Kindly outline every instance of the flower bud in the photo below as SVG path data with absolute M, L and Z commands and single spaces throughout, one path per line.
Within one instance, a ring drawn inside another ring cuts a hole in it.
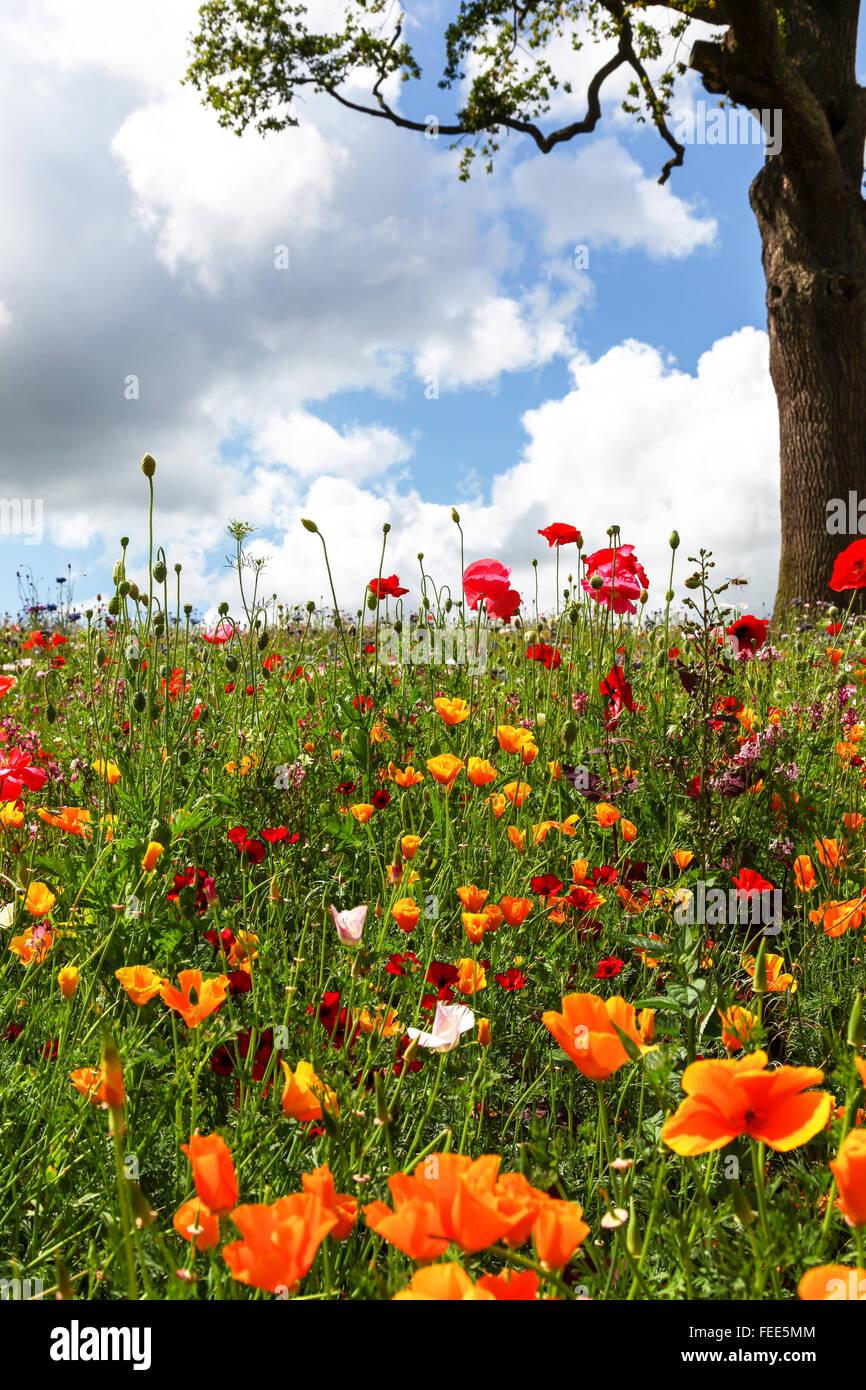
M 460 517 L 459 513 L 455 507 L 451 507 L 451 518 L 454 523 L 458 525 L 460 524 Z
M 738 1221 L 742 1224 L 749 1226 L 755 1223 L 756 1213 L 752 1208 L 741 1185 L 737 1179 L 732 1179 L 731 1184 L 731 1189 L 735 1214 Z
M 673 530 L 669 538 L 669 544 L 672 550 L 676 550 L 680 544 L 680 538 L 679 533 L 675 530 Z
M 167 577 L 167 567 L 162 561 L 158 561 L 153 567 L 152 572 L 153 579 L 159 584 L 164 583 Z
M 862 1015 L 862 995 L 859 991 L 855 998 L 849 1019 L 846 1039 L 849 1046 L 858 1049 L 863 1046 L 864 1038 Z
M 141 470 L 146 477 L 151 478 L 154 476 L 156 469 L 156 462 L 151 454 L 147 453 L 143 457 L 140 464 Z
M 388 522 L 384 522 L 382 528 L 383 534 L 386 535 L 390 532 L 391 528 L 391 524 Z
M 315 522 L 310 519 L 301 518 L 301 523 L 308 532 L 313 533 L 318 533 L 318 528 Z
M 767 950 L 767 937 L 763 936 L 755 960 L 753 983 L 753 993 L 761 997 L 767 993 L 767 966 L 766 962 Z

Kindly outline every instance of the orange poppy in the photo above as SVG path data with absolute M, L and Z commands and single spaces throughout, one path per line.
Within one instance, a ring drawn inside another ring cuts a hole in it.
M 482 890 L 473 884 L 471 885 L 458 887 L 456 891 L 467 912 L 472 913 L 480 912 L 489 896 L 489 890 Z
M 222 1253 L 234 1280 L 273 1293 L 292 1292 L 302 1277 L 309 1271 L 319 1247 L 327 1236 L 338 1224 L 338 1218 L 312 1193 L 304 1192 L 280 1198 L 269 1204 L 250 1204 L 237 1207 L 231 1214 L 231 1219 L 241 1232 L 242 1239 L 225 1246 Z
M 866 1301 L 866 1270 L 842 1265 L 822 1265 L 809 1270 L 801 1279 L 798 1288 L 799 1299 L 806 1301 Z
M 388 763 L 388 776 L 398 786 L 405 789 L 421 783 L 424 779 L 422 774 L 416 771 L 411 764 L 401 771 L 392 761 Z
M 427 760 L 427 767 L 436 782 L 450 792 L 457 776 L 464 766 L 463 762 L 454 755 L 445 753 Z
M 512 781 L 503 787 L 503 795 L 514 805 L 519 808 L 524 803 L 531 793 L 531 788 L 529 783 L 522 781 Z
M 542 1021 L 583 1075 L 593 1080 L 604 1080 L 631 1059 L 616 1029 L 624 1033 L 641 1053 L 651 1050 L 642 1043 L 636 1021 L 634 1008 L 617 995 L 606 1000 L 593 994 L 575 993 L 562 998 L 562 1012 L 548 1011 L 542 1014 Z
M 767 989 L 769 993 L 783 992 L 793 985 L 792 992 L 796 992 L 796 985 L 793 974 L 786 972 L 783 957 L 769 952 L 765 957 L 766 965 Z M 745 957 L 742 963 L 747 974 L 754 980 L 755 975 L 756 961 L 755 957 Z
M 532 910 L 533 906 L 531 899 L 523 897 L 514 897 L 506 896 L 501 899 L 499 905 L 503 916 L 508 925 L 514 927 L 520 926 Z
M 335 1094 L 317 1075 L 309 1062 L 299 1061 L 293 1074 L 287 1062 L 281 1061 L 286 1080 L 281 1100 L 282 1109 L 284 1114 L 302 1123 L 323 1118 L 323 1105 L 331 1114 L 338 1115 L 339 1111 Z
M 810 892 L 815 886 L 815 876 L 812 864 L 808 855 L 799 855 L 794 862 L 794 873 L 797 889 L 801 892 Z
M 160 986 L 159 993 L 167 1007 L 181 1014 L 188 1027 L 196 1028 L 225 1001 L 229 978 L 223 975 L 203 981 L 201 972 L 197 970 L 185 970 L 178 973 L 179 990 L 165 981 Z
M 366 803 L 357 803 L 350 806 L 349 810 L 356 822 L 363 825 L 367 824 L 370 820 L 374 813 L 375 809 L 374 805 Z
M 417 851 L 421 841 L 421 837 L 409 834 L 402 836 L 400 844 L 403 857 L 407 860 L 411 860 Z
M 417 924 L 420 917 L 420 909 L 411 897 L 402 897 L 395 902 L 389 911 L 401 930 L 407 933 L 412 931 Z
M 611 828 L 620 818 L 620 812 L 612 804 L 601 801 L 595 806 L 595 814 L 597 822 L 602 829 Z
M 198 1196 L 185 1201 L 174 1215 L 172 1223 L 178 1234 L 185 1240 L 194 1242 L 196 1249 L 203 1250 L 218 1246 L 220 1241 L 219 1219 L 209 1211 Z
M 416 1271 L 407 1287 L 395 1295 L 392 1301 L 493 1301 L 496 1297 L 494 1293 L 475 1284 L 459 1263 L 447 1262 L 428 1266 Z
M 472 785 L 476 787 L 482 787 L 492 782 L 497 776 L 496 770 L 489 761 L 472 755 L 467 762 L 467 776 Z
M 345 1240 L 351 1232 L 357 1218 L 358 1204 L 356 1199 L 349 1194 L 336 1194 L 333 1175 L 327 1162 L 310 1173 L 302 1174 L 301 1181 L 305 1191 L 317 1197 L 322 1204 L 337 1219 L 337 1224 L 330 1233 L 335 1240 Z
M 847 1134 L 840 1147 L 836 1160 L 829 1163 L 835 1178 L 839 1195 L 839 1207 L 847 1222 L 854 1227 L 866 1226 L 866 1129 L 854 1129 Z
M 236 1205 L 238 1197 L 238 1183 L 230 1149 L 224 1140 L 217 1134 L 204 1136 L 196 1132 L 188 1144 L 182 1145 L 182 1151 L 190 1160 L 196 1193 L 209 1211 L 218 1216 L 226 1214 Z
M 741 1135 L 749 1136 L 782 1153 L 806 1143 L 827 1124 L 835 1101 L 830 1093 L 808 1089 L 822 1082 L 824 1073 L 815 1068 L 784 1066 L 768 1070 L 766 1053 L 759 1051 L 736 1060 L 711 1060 L 692 1063 L 683 1074 L 681 1085 L 687 1097 L 662 1128 L 662 1140 L 681 1156 L 693 1156 L 723 1147 Z
M 56 897 L 44 883 L 37 881 L 32 881 L 28 887 L 24 903 L 24 907 L 32 916 L 39 917 L 45 916 L 50 912 L 56 901 Z
M 449 726 L 456 726 L 470 717 L 470 708 L 462 698 L 436 697 L 433 701 L 434 706 L 445 724 Z
M 119 969 L 115 972 L 115 976 L 134 1004 L 142 1006 L 150 1001 L 161 989 L 168 982 L 149 966 L 138 965 Z
M 556 1269 L 564 1267 L 572 1257 L 575 1251 L 590 1232 L 590 1228 L 582 1219 L 583 1214 L 580 1206 L 566 1201 L 551 1200 L 544 1204 L 532 1227 L 532 1238 L 539 1261 L 547 1268 Z
M 719 1016 L 722 1023 L 722 1044 L 728 1052 L 741 1051 L 749 1042 L 752 1034 L 758 1022 L 756 1016 L 744 1008 L 735 1005 L 730 1007 L 726 1013 L 719 1011 Z

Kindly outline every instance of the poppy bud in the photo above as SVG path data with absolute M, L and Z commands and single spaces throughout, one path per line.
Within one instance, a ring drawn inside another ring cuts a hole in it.
M 562 737 L 563 743 L 566 748 L 570 747 L 574 742 L 577 736 L 578 731 L 576 723 L 572 720 L 568 720 L 562 730 Z
M 616 524 L 612 524 L 607 530 L 607 535 L 613 539 L 618 537 L 620 533 L 620 527 Z
M 115 562 L 112 573 L 112 581 L 116 586 L 124 576 L 124 563 L 122 559 Z
M 684 581 L 684 585 L 687 589 L 692 590 L 699 589 L 701 582 L 699 575 L 693 575 Z
M 143 691 L 136 691 L 133 697 L 133 708 L 138 713 L 143 713 L 146 707 L 146 697 Z
M 453 606 L 453 602 L 450 596 L 446 598 L 444 605 L 445 612 L 450 612 Z
M 306 603 L 306 611 L 310 614 L 314 613 L 315 608 L 315 602 L 311 600 Z
M 864 1044 L 864 1037 L 862 1019 L 862 994 L 858 991 L 853 1005 L 848 1023 L 847 1038 L 847 1044 L 857 1050 Z
M 600 574 L 597 573 L 592 575 L 590 582 L 591 587 L 596 591 L 600 590 L 603 587 L 604 581 Z
M 767 966 L 766 962 L 767 950 L 767 939 L 765 935 L 761 941 L 757 954 L 754 968 L 753 985 L 753 992 L 760 997 L 767 993 Z
M 478 1042 L 481 1047 L 486 1047 L 490 1045 L 491 1037 L 489 1020 L 485 1018 L 478 1019 Z
M 281 901 L 282 896 L 279 889 L 277 874 L 274 874 L 271 879 L 269 890 L 269 900 L 273 902 Z
M 731 1189 L 735 1214 L 738 1221 L 747 1226 L 754 1224 L 757 1216 L 750 1204 L 742 1187 L 737 1179 L 732 1179 L 731 1184 Z
M 671 603 L 674 599 L 675 596 L 674 591 L 669 589 L 666 593 L 665 598 L 667 603 Z
M 391 528 L 391 524 L 385 521 L 382 528 L 383 534 L 386 535 L 390 532 Z
M 118 591 L 121 597 L 126 597 L 130 591 L 130 583 L 123 579 L 118 586 Z
M 376 1122 L 381 1126 L 387 1125 L 391 1120 L 391 1115 L 389 1111 L 387 1097 L 380 1073 L 378 1071 L 374 1073 L 374 1085 L 376 1104 Z
M 147 453 L 143 457 L 140 464 L 141 470 L 146 477 L 151 478 L 154 476 L 156 469 L 156 462 L 151 454 Z
M 639 595 L 639 601 L 642 607 L 644 606 L 648 600 L 648 591 L 644 588 Z
M 228 655 L 225 660 L 226 669 L 231 673 L 233 673 L 237 671 L 239 664 L 238 658 L 232 655 Z
M 315 522 L 309 519 L 302 518 L 301 523 L 308 532 L 313 533 L 318 533 L 318 528 Z
M 108 613 L 112 616 L 117 616 L 120 612 L 120 599 L 115 595 L 109 601 L 107 608 Z
M 127 1180 L 127 1189 L 133 1214 L 134 1224 L 138 1230 L 151 1225 L 157 1216 L 157 1212 L 153 1210 L 150 1203 L 143 1193 L 137 1181 Z
M 182 569 L 182 565 L 180 562 L 176 562 L 173 567 L 175 575 L 180 575 Z
M 222 601 L 218 606 L 218 614 L 223 617 L 227 615 L 229 608 L 228 602 Z
M 101 669 L 105 664 L 107 658 L 105 650 L 102 648 L 98 648 L 96 654 L 96 666 Z
M 451 518 L 454 523 L 458 525 L 460 524 L 460 518 L 459 513 L 456 508 L 452 507 L 451 512 Z
M 190 603 L 184 603 L 183 608 L 184 613 L 187 617 L 191 616 L 193 609 L 193 605 Z
M 316 695 L 315 691 L 311 685 L 308 685 L 306 691 L 305 697 L 307 705 L 312 706 L 316 704 Z
M 376 595 L 371 592 L 367 594 L 366 603 L 367 608 L 372 611 L 375 610 L 378 604 L 378 599 Z
M 49 703 L 46 710 L 46 719 L 49 724 L 53 724 L 56 720 L 57 715 L 55 706 L 53 704 Z
M 121 548 L 125 550 L 129 544 L 129 537 L 123 536 L 120 539 Z
M 642 1243 L 633 1199 L 630 1203 L 630 1212 L 626 1236 L 626 1249 L 633 1259 L 638 1259 L 642 1251 Z
M 263 651 L 267 648 L 269 641 L 269 634 L 265 631 L 259 636 L 257 643 L 257 648 L 259 651 Z
M 669 538 L 669 544 L 672 550 L 676 550 L 680 544 L 680 538 L 679 533 L 675 530 L 673 530 Z
M 403 624 L 401 619 L 395 619 L 393 623 L 393 628 L 395 632 L 399 635 L 402 631 Z
M 424 557 L 424 553 L 422 552 L 418 552 L 417 555 L 417 559 L 421 562 L 423 561 Z
M 159 584 L 163 583 L 167 577 L 167 567 L 162 561 L 158 561 L 153 567 L 152 574 L 155 581 Z

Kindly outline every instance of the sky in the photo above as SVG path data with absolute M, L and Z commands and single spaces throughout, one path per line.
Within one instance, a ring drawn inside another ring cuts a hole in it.
M 0 188 L 0 498 L 8 502 L 0 535 L 0 610 L 18 611 L 18 570 L 30 571 L 43 601 L 56 597 L 56 578 L 71 574 L 77 608 L 108 592 L 122 534 L 130 537 L 128 572 L 146 590 L 147 484 L 137 465 L 145 451 L 156 457 L 154 534 L 171 564 L 182 562 L 183 597 L 207 615 L 224 599 L 236 610 L 236 582 L 226 564 L 228 520 L 251 524 L 253 553 L 269 557 L 261 587 L 292 604 L 328 594 L 320 542 L 299 524 L 311 516 L 326 538 L 341 607 L 352 612 L 379 566 L 383 522 L 391 523 L 384 568 L 416 593 L 419 550 L 436 582 L 460 591 L 460 545 L 450 508 L 459 507 L 467 561 L 490 556 L 512 567 L 512 583 L 532 599 L 537 557 L 541 606 L 555 602 L 555 568 L 539 529 L 556 520 L 578 525 L 590 551 L 607 544 L 606 527 L 617 523 L 650 574 L 650 607 L 664 604 L 674 526 L 682 538 L 677 574 L 683 580 L 699 547 L 713 549 L 719 576 L 749 579 L 737 600 L 758 615 L 772 606 L 779 552 L 778 426 L 769 370 L 759 241 L 747 190 L 764 157 L 760 144 L 688 144 L 685 166 L 657 185 L 668 148 L 620 110 L 627 78 L 610 80 L 599 130 L 544 156 L 522 137 L 506 137 L 491 176 L 480 159 L 467 185 L 446 139 L 430 140 L 344 110 L 324 96 L 304 98 L 300 127 L 266 137 L 225 132 L 191 87 L 181 86 L 198 6 L 177 0 L 5 0 L 0 18 Z M 442 32 L 455 7 L 432 3 L 409 9 L 407 32 L 426 72 L 423 84 L 392 93 L 405 115 L 451 119 L 454 97 L 437 89 Z M 574 80 L 575 97 L 559 97 L 551 120 L 573 119 L 599 52 L 555 54 Z M 673 98 L 674 116 L 683 123 L 713 103 L 690 73 Z M 338 10 L 334 0 L 314 0 L 326 27 Z

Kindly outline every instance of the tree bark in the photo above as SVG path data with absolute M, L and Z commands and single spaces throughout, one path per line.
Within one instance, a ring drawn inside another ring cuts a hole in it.
M 866 137 L 866 94 L 857 82 L 855 64 L 860 0 L 792 0 L 776 7 L 767 0 L 723 0 L 731 25 L 721 44 L 698 44 L 692 61 L 710 91 L 723 92 L 736 104 L 782 112 L 782 140 L 780 152 L 767 158 L 749 193 L 762 238 L 770 347 L 770 367 L 779 409 L 782 545 L 774 623 L 783 623 L 793 600 L 848 602 L 828 588 L 835 556 L 857 538 L 857 502 L 866 499 L 866 222 L 862 192 L 864 141 Z M 841 534 L 828 530 L 828 507 L 837 499 L 847 507 L 852 493 L 854 530 Z M 861 534 L 866 538 L 866 507 Z

